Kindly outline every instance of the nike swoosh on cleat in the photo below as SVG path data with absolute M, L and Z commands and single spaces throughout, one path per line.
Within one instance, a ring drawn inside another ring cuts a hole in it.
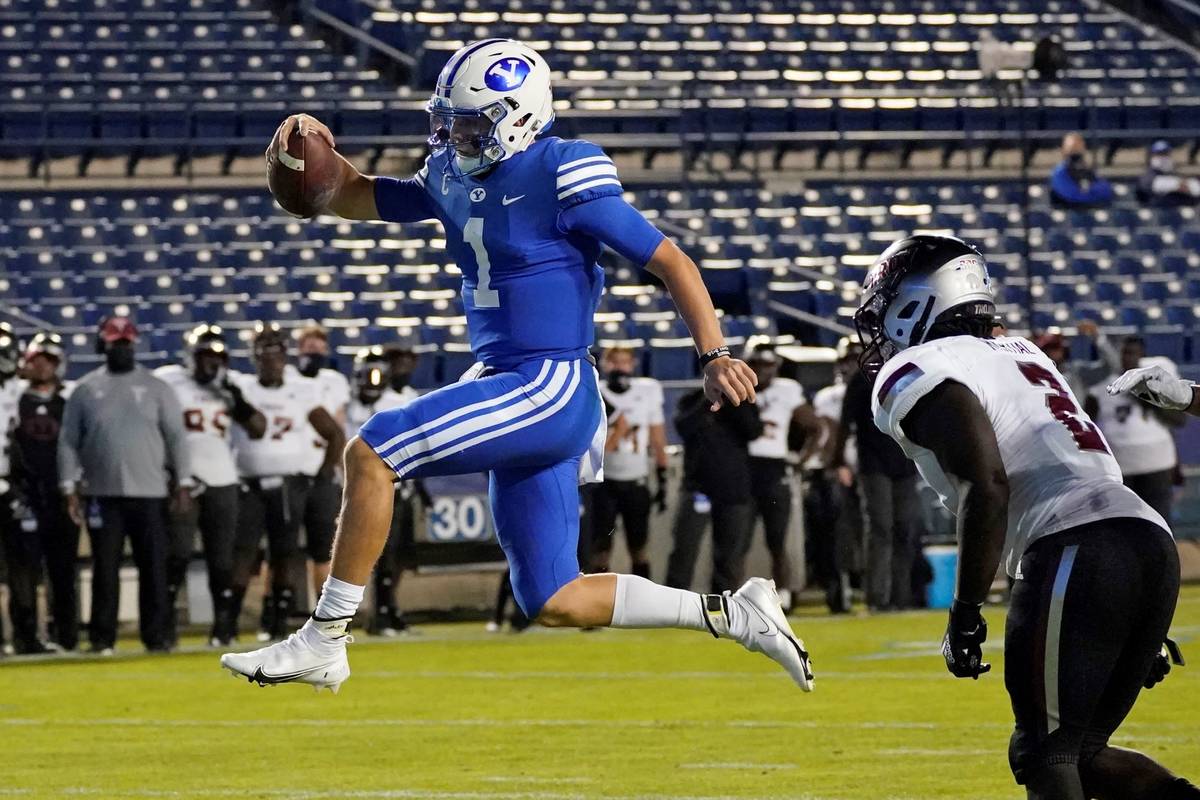
M 765 626 L 764 630 L 757 632 L 761 635 L 773 634 L 773 629 L 775 627 L 756 607 L 751 605 L 751 607 L 759 617 L 761 621 Z M 779 633 L 777 627 L 774 631 L 774 633 Z
M 516 202 L 526 196 L 522 195 L 510 198 L 506 194 L 502 199 L 502 205 L 506 206 Z
M 313 670 L 306 670 L 290 674 L 282 675 L 269 675 L 265 673 L 260 665 L 256 669 L 252 676 L 248 676 L 250 679 L 263 685 L 281 683 L 291 681 L 307 674 Z

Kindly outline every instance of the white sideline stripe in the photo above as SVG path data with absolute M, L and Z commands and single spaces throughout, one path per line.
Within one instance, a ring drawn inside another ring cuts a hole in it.
M 580 168 L 567 173 L 558 175 L 555 189 L 562 189 L 570 185 L 586 179 L 602 176 L 617 176 L 615 165 L 609 164 L 598 164 L 593 166 Z
M 422 428 L 433 428 L 475 412 L 503 404 L 527 392 L 536 389 L 552 367 L 553 362 L 545 360 L 536 378 L 527 384 L 498 397 L 486 399 L 451 411 L 436 419 L 416 428 L 401 433 L 375 448 L 378 453 L 389 449 Z
M 929 748 L 902 747 L 898 748 L 878 749 L 874 752 L 878 755 L 907 757 L 916 756 L 945 757 L 952 757 L 956 756 L 967 757 L 985 756 L 990 757 L 996 755 L 996 750 L 959 748 Z
M 297 727 L 304 728 L 413 728 L 420 729 L 443 728 L 580 728 L 631 729 L 673 729 L 679 726 L 681 720 L 527 719 L 463 718 L 459 719 L 360 719 L 350 720 L 306 718 L 286 720 L 248 719 L 234 720 L 118 718 L 100 719 L 54 719 L 0 718 L 0 727 L 26 728 L 39 727 L 130 728 L 209 728 L 244 729 Z M 844 722 L 813 720 L 704 720 L 693 723 L 709 728 L 781 730 L 822 730 L 834 728 L 852 730 L 944 730 L 946 726 L 933 723 L 890 721 L 868 722 Z M 971 728 L 987 727 L 1011 729 L 1011 724 L 972 723 Z
M 403 477 L 415 469 L 426 463 L 459 453 L 482 442 L 501 437 L 529 427 L 556 413 L 569 403 L 575 393 L 580 380 L 579 361 L 571 362 L 570 371 L 571 375 L 569 384 L 554 403 L 541 407 L 536 414 L 498 429 L 481 433 L 471 438 L 408 462 L 396 470 L 397 474 Z M 392 463 L 390 459 L 385 459 L 388 463 Z
M 611 159 L 607 156 L 603 155 L 597 155 L 579 159 L 560 165 L 557 172 L 562 173 L 587 164 L 602 162 L 612 163 Z
M 581 191 L 603 185 L 614 185 L 621 186 L 620 181 L 614 177 L 612 178 L 604 178 L 591 181 L 575 186 L 558 194 L 557 199 L 561 200 Z
M 797 769 L 799 765 L 787 763 L 761 763 L 739 762 L 703 762 L 701 763 L 686 763 L 679 765 L 681 769 L 726 770 L 786 770 Z
M 405 800 L 412 797 L 421 800 L 748 800 L 746 795 L 623 795 L 570 793 L 547 791 L 450 791 L 408 790 L 326 790 L 265 788 L 164 790 L 145 789 L 127 790 L 76 786 L 55 790 L 62 796 L 100 796 L 106 798 L 184 798 L 207 797 L 213 798 L 276 797 L 292 800 L 333 800 L 343 798 L 360 798 Z M 756 795 L 754 800 L 840 800 L 833 797 L 808 794 L 790 795 Z M 43 789 L 0 788 L 0 796 L 19 797 L 45 793 Z
M 483 428 L 510 422 L 551 402 L 570 374 L 570 363 L 558 362 L 549 383 L 542 389 L 510 404 L 485 414 L 476 416 L 431 434 L 421 436 L 384 459 L 393 466 L 416 456 L 434 452 L 456 440 Z M 424 426 L 418 426 L 415 430 L 422 431 Z
M 1062 619 L 1065 596 L 1078 545 L 1073 545 L 1064 548 L 1054 582 L 1048 615 L 1044 659 L 1044 685 L 1048 734 L 1058 729 L 1060 720 L 1059 697 L 1059 657 Z

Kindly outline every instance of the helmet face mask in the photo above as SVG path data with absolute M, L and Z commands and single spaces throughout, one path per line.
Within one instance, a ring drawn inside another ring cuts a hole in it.
M 897 241 L 882 254 L 870 271 L 864 283 L 862 303 L 853 319 L 864 347 L 859 367 L 872 379 L 888 360 L 902 350 L 951 333 L 988 335 L 993 323 L 995 310 L 991 284 L 984 259 L 975 248 L 956 238 L 946 236 L 918 235 Z
M 360 400 L 365 403 L 373 403 L 381 397 L 389 379 L 389 364 L 383 349 L 377 346 L 362 349 L 356 356 L 354 364 L 354 377 Z
M 67 363 L 66 352 L 61 336 L 55 333 L 43 331 L 36 334 L 30 342 L 24 354 L 24 360 L 27 365 L 39 357 L 46 359 L 54 366 L 53 375 L 61 381 L 65 375 Z
M 511 40 L 490 39 L 468 44 L 451 56 L 438 78 L 435 92 L 427 104 L 430 120 L 429 146 L 434 155 L 451 150 L 450 172 L 458 177 L 477 175 L 525 149 L 550 126 L 554 117 L 549 67 L 541 56 L 526 45 Z
M 186 335 L 185 340 L 189 364 L 189 370 L 197 381 L 202 384 L 207 384 L 217 379 L 228 362 L 228 348 L 222 329 L 217 325 L 201 324 L 194 328 Z

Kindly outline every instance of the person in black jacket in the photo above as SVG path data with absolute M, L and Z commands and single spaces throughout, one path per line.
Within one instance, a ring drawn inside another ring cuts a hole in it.
M 13 625 L 15 651 L 22 654 L 38 654 L 55 650 L 38 639 L 37 593 L 44 562 L 50 586 L 51 634 L 61 649 L 74 650 L 78 641 L 78 606 L 76 578 L 80 531 L 67 515 L 59 488 L 56 455 L 58 433 L 66 400 L 61 377 L 65 368 L 65 354 L 58 335 L 41 332 L 34 337 L 24 355 L 27 384 L 5 380 L 5 403 L 15 397 L 15 413 L 9 451 L 15 518 L 9 521 L 9 544 L 10 614 Z
M 917 487 L 916 468 L 894 441 L 876 427 L 871 409 L 872 381 L 857 370 L 849 380 L 844 398 L 838 436 L 833 452 L 839 481 L 846 487 L 853 485 L 856 477 L 844 462 L 845 444 L 852 432 L 856 438 L 858 460 L 857 479 L 864 505 L 867 531 L 867 602 L 873 612 L 913 607 L 912 575 L 920 543 L 920 499 Z
M 673 422 L 684 441 L 684 478 L 673 528 L 674 545 L 669 561 L 666 584 L 679 588 L 690 588 L 700 544 L 705 528 L 704 510 L 710 505 L 713 534 L 713 560 L 712 591 L 716 593 L 737 589 L 742 583 L 746 543 L 751 533 L 754 517 L 748 444 L 762 435 L 763 428 L 757 406 L 746 402 L 736 406 L 727 405 L 713 413 L 701 390 L 682 396 Z

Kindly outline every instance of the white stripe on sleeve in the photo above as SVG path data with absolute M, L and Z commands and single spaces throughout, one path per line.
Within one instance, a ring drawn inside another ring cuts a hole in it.
M 620 181 L 613 177 L 611 178 L 604 178 L 591 181 L 577 185 L 558 194 L 557 198 L 561 200 L 572 195 L 584 190 L 604 185 L 612 185 L 621 186 Z
M 611 159 L 605 155 L 598 155 L 583 158 L 568 162 L 559 166 L 557 172 L 562 173 L 582 166 L 588 164 L 603 162 L 612 163 Z
M 600 164 L 576 169 L 564 174 L 560 174 L 557 179 L 556 188 L 560 190 L 572 184 L 583 180 L 600 176 L 608 176 L 617 177 L 616 167 L 610 163 L 608 164 Z

